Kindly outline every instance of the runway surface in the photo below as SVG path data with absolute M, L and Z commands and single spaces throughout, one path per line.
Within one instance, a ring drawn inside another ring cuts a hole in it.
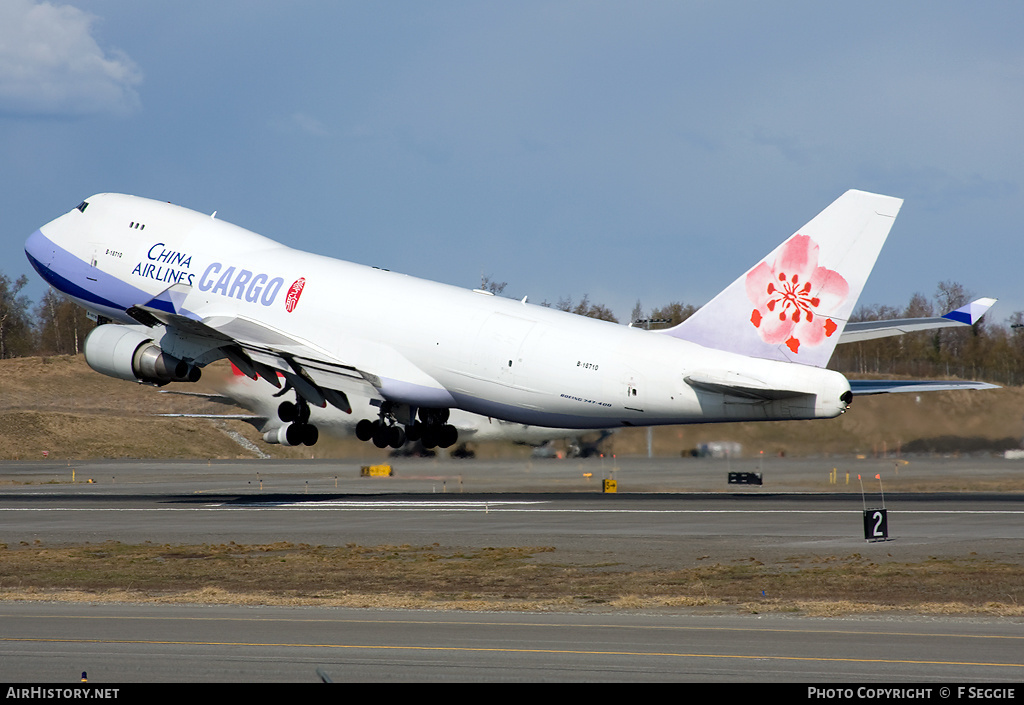
M 1024 494 L 953 491 L 965 478 L 988 485 L 1017 479 L 1022 465 L 988 458 L 963 460 L 865 461 L 692 461 L 664 460 L 503 462 L 395 460 L 393 478 L 359 478 L 359 462 L 197 462 L 7 463 L 0 467 L 0 531 L 4 543 L 158 542 L 163 543 L 269 543 L 280 541 L 324 545 L 552 546 L 554 559 L 564 563 L 604 561 L 638 569 L 686 566 L 697 560 L 725 561 L 748 556 L 766 562 L 794 557 L 860 555 L 913 562 L 941 556 L 1024 562 Z M 844 619 L 687 613 L 496 614 L 304 608 L 49 604 L 0 602 L 0 672 L 4 681 L 72 682 L 86 670 L 92 682 L 312 681 L 319 665 L 335 681 L 364 680 L 676 680 L 809 682 L 1020 681 L 1024 676 L 1024 620 L 915 618 Z M 865 542 L 861 510 L 884 504 L 889 513 L 890 541 Z M 762 471 L 766 483 L 759 488 L 727 485 L 727 471 Z M 921 494 L 907 491 L 911 484 L 943 482 L 946 491 Z M 615 477 L 618 493 L 601 493 L 601 479 Z
M 1019 624 L 981 620 L 950 622 L 929 619 L 831 620 L 770 616 L 710 616 L 675 614 L 526 614 L 262 607 L 23 604 L 0 604 L 0 656 L 4 677 L 23 682 L 74 682 L 87 671 L 90 684 L 156 682 L 315 682 L 318 667 L 334 682 L 389 681 L 675 681 L 849 683 L 933 682 L 973 684 L 1019 682 L 1024 674 L 1024 639 Z

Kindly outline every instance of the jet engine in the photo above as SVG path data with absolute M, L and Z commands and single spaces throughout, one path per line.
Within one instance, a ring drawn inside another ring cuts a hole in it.
M 105 324 L 96 327 L 88 334 L 83 345 L 86 361 L 93 370 L 112 377 L 161 386 L 170 382 L 194 382 L 199 380 L 201 372 L 199 368 L 166 353 L 142 330 L 115 324 Z
M 270 444 L 280 444 L 286 446 L 306 445 L 311 446 L 316 444 L 319 434 L 317 427 L 307 423 L 293 423 L 275 427 L 263 433 L 263 440 Z

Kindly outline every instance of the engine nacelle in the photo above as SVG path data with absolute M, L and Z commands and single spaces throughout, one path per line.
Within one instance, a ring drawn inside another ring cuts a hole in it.
M 138 381 L 160 386 L 175 381 L 198 381 L 201 374 L 200 369 L 164 352 L 152 339 L 140 330 L 114 324 L 105 324 L 96 327 L 86 337 L 83 347 L 87 364 L 94 370 L 106 375 L 130 381 Z
M 286 446 L 294 445 L 288 441 L 287 434 L 289 425 L 283 425 L 271 429 L 263 433 L 263 438 L 266 443 L 271 444 L 280 444 Z
M 319 432 L 316 426 L 308 423 L 291 423 L 286 425 L 275 427 L 263 433 L 263 440 L 270 444 L 280 444 L 284 446 L 296 446 L 301 445 L 314 446 L 318 440 Z

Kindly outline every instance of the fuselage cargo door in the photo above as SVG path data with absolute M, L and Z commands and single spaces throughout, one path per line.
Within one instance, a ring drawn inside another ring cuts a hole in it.
M 626 409 L 636 411 L 644 411 L 644 398 L 642 388 L 642 378 L 636 371 L 626 367 L 623 383 L 625 398 L 624 405 Z

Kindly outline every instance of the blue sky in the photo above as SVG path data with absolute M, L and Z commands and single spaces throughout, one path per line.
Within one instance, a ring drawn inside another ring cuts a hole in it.
M 30 272 L 21 247 L 31 231 L 96 192 L 119 191 L 170 201 L 209 213 L 299 248 L 468 287 L 478 286 L 482 274 L 509 284 L 506 293 L 538 302 L 587 295 L 625 320 L 638 298 L 646 309 L 676 301 L 703 304 L 850 187 L 907 199 L 860 302 L 904 306 L 916 291 L 932 297 L 940 280 L 956 280 L 976 295 L 1001 299 L 991 316 L 999 322 L 1024 306 L 1020 231 L 1024 216 L 1024 4 L 944 2 L 483 2 L 323 2 L 78 0 L 69 4 L 0 0 L 0 268 L 11 277 Z M 41 297 L 44 285 L 33 276 L 32 299 Z

